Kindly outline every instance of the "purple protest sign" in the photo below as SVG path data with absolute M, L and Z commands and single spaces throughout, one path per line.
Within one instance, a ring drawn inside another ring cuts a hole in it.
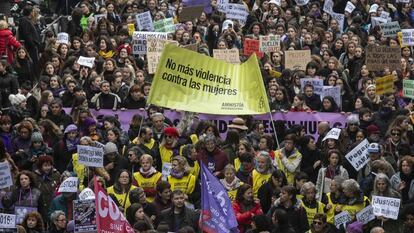
M 201 180 L 202 178 L 201 187 L 201 207 L 200 224 L 202 232 L 213 233 L 237 233 L 239 232 L 237 227 L 238 225 L 232 205 L 226 191 L 223 186 L 216 177 L 212 175 L 210 171 L 207 169 L 203 163 L 201 163 Z
M 184 7 L 191 6 L 199 6 L 203 5 L 205 6 L 204 11 L 207 14 L 211 14 L 212 12 L 211 1 L 209 0 L 183 0 L 182 2 Z

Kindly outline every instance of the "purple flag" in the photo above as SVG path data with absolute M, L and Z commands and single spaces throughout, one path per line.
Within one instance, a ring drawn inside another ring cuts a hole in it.
M 205 6 L 204 11 L 207 15 L 208 14 L 212 13 L 211 1 L 209 0 L 183 0 L 182 2 L 184 6 L 184 7 L 191 6 L 195 6 L 199 5 L 199 6 L 203 5 Z
M 212 233 L 238 233 L 239 231 L 237 227 L 238 225 L 231 202 L 228 196 L 227 192 L 217 178 L 207 169 L 203 163 L 201 163 L 202 194 L 201 207 L 202 207 L 200 219 L 200 225 L 203 232 Z

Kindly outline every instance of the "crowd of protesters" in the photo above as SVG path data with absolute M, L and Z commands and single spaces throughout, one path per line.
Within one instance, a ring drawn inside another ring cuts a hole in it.
M 372 26 L 373 19 L 387 12 L 392 21 L 398 21 L 402 30 L 414 27 L 414 4 L 410 1 L 378 0 L 349 0 L 356 8 L 350 13 L 345 11 L 347 0 L 334 0 L 332 11 L 346 15 L 342 26 L 324 10 L 324 1 L 310 1 L 301 7 L 293 0 L 233 0 L 229 2 L 243 5 L 249 13 L 245 22 L 227 19 L 217 8 L 226 1 L 211 0 L 210 9 L 191 21 L 180 22 L 180 14 L 184 7 L 182 1 L 132 0 L 56 1 L 55 15 L 71 14 L 70 20 L 61 26 L 70 36 L 68 43 L 58 43 L 56 31 L 47 29 L 41 34 L 40 20 L 42 14 L 37 5 L 25 5 L 14 36 L 7 19 L 0 20 L 0 105 L 0 162 L 9 162 L 15 185 L 0 191 L 0 212 L 13 214 L 23 206 L 29 211 L 18 228 L 18 232 L 37 233 L 47 232 L 54 233 L 73 232 L 73 202 L 82 190 L 93 185 L 94 175 L 111 196 L 136 232 L 199 232 L 201 189 L 200 166 L 201 162 L 220 180 L 232 201 L 240 232 L 311 233 L 414 232 L 414 137 L 411 99 L 403 97 L 403 80 L 414 79 L 414 65 L 413 48 L 404 46 L 398 37 L 384 37 L 379 26 Z M 183 46 L 196 43 L 197 52 L 211 57 L 214 49 L 239 49 L 241 62 L 248 58 L 242 54 L 245 38 L 258 39 L 262 35 L 280 35 L 280 52 L 265 53 L 259 62 L 271 110 L 275 112 L 330 112 L 348 116 L 338 139 L 322 140 L 331 129 L 329 122 L 318 123 L 318 138 L 308 134 L 302 125 L 287 126 L 278 124 L 277 137 L 264 133 L 264 125 L 250 116 L 236 117 L 228 127 L 227 137 L 220 137 L 217 126 L 210 122 L 197 120 L 197 113 L 185 113 L 177 126 L 163 114 L 164 109 L 146 104 L 153 75 L 149 75 L 146 55 L 133 55 L 133 41 L 126 24 L 136 23 L 135 15 L 150 11 L 153 21 L 172 17 L 177 29 L 168 37 Z M 372 195 L 401 199 L 401 205 L 398 220 L 377 216 L 367 224 L 356 221 L 356 214 L 372 203 Z M 384 65 L 382 72 L 368 70 L 365 59 L 367 47 L 378 45 L 401 48 L 400 68 L 393 70 Z M 104 150 L 104 168 L 87 167 L 78 162 L 77 145 L 100 147 Z M 311 50 L 312 58 L 304 70 L 285 69 L 285 55 L 286 50 Z M 369 141 L 369 162 L 357 172 L 344 156 L 366 139 Z M 301 86 L 301 78 L 322 79 L 325 86 L 339 86 L 341 91 L 340 106 L 330 95 L 321 99 L 312 85 Z M 93 115 L 90 110 L 110 109 L 116 111 L 131 109 L 146 110 L 147 116 L 131 115 L 129 130 L 122 129 L 117 115 Z M 394 93 L 377 95 L 375 78 L 394 74 Z M 58 193 L 58 187 L 66 178 L 79 177 L 79 193 Z M 344 227 L 335 228 L 334 216 L 346 210 L 353 219 Z M 93 67 L 82 66 L 77 63 L 79 56 L 96 58 Z M 163 178 L 164 167 L 171 167 L 170 174 Z M 105 14 L 97 23 L 93 16 L 97 14 Z

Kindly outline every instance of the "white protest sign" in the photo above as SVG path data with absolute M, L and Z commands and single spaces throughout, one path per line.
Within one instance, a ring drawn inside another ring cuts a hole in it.
M 101 18 L 106 18 L 107 15 L 105 14 L 96 14 L 95 16 L 94 14 L 95 23 L 98 23 Z
M 269 3 L 270 4 L 274 4 L 278 6 L 281 6 L 281 0 L 270 0 Z
M 345 156 L 346 158 L 355 169 L 357 171 L 358 171 L 368 163 L 369 159 L 368 149 L 369 145 L 369 141 L 366 139 L 365 139 L 354 148 Z
M 380 24 L 380 27 L 384 37 L 396 37 L 398 32 L 402 30 L 401 29 L 398 21 L 394 21 L 392 22 L 388 22 L 384 24 Z
M 355 9 L 356 8 L 354 4 L 352 2 L 348 1 L 346 5 L 345 12 L 347 12 L 351 14 Z
M 219 12 L 226 13 L 227 11 L 227 7 L 229 3 L 229 0 L 218 0 L 217 3 L 217 9 Z
M 104 153 L 103 149 L 101 148 L 94 147 L 90 146 L 86 146 L 78 145 L 77 148 L 78 158 L 78 162 L 87 166 L 92 167 L 103 167 Z
M 340 32 L 343 32 L 343 28 L 345 20 L 345 15 L 343 14 L 341 14 L 333 12 L 331 14 L 332 18 L 336 19 L 338 23 L 338 25 Z
M 357 221 L 362 222 L 360 223 L 366 224 L 372 220 L 375 219 L 375 216 L 373 212 L 373 207 L 370 205 L 369 205 L 357 213 L 356 212 L 356 217 Z
M 321 95 L 320 94 L 321 100 L 325 97 L 328 96 L 334 97 L 333 98 L 335 102 L 338 106 L 340 109 L 342 104 L 341 88 L 338 86 L 323 86 L 323 91 Z
M 249 13 L 246 8 L 243 4 L 236 4 L 230 3 L 227 5 L 226 18 L 227 19 L 234 19 L 238 20 L 244 25 L 249 14 Z
M 386 11 L 382 10 L 380 16 L 380 17 L 388 20 L 390 15 L 390 13 Z
M 392 198 L 380 196 L 372 196 L 372 200 L 373 212 L 375 216 L 382 216 L 386 218 L 390 218 L 396 220 L 398 219 L 399 209 L 400 209 L 401 199 L 397 198 Z
M 85 66 L 91 68 L 94 66 L 95 57 L 86 57 L 80 56 L 78 59 L 77 63 L 82 66 Z
M 402 42 L 403 46 L 413 46 L 414 44 L 414 29 L 402 29 Z
M 301 92 L 304 93 L 304 88 L 306 84 L 312 84 L 314 88 L 314 93 L 320 95 L 322 95 L 323 91 L 323 87 L 324 87 L 323 83 L 323 79 L 313 78 L 304 78 L 300 79 L 301 88 Z
M 278 35 L 265 35 L 267 36 L 260 35 L 259 39 L 260 47 L 260 51 L 263 52 L 276 52 L 280 50 L 280 36 Z
M 322 141 L 325 141 L 327 139 L 333 139 L 338 140 L 339 136 L 340 136 L 341 130 L 340 128 L 332 128 L 323 139 Z
M 387 23 L 387 19 L 384 19 L 380 17 L 371 17 L 371 28 L 375 28 L 373 27 L 378 26 L 381 24 Z
M 400 3 L 410 3 L 411 0 L 398 0 L 395 2 Z
M 68 178 L 62 182 L 58 190 L 58 192 L 62 193 L 63 192 L 71 193 L 79 191 L 78 190 L 78 178 L 76 177 L 70 177 Z
M 13 182 L 11 174 L 11 169 L 9 164 L 6 160 L 5 162 L 0 163 L 0 189 L 6 188 L 12 186 L 13 184 Z
M 89 188 L 85 188 L 79 195 L 79 199 L 82 200 L 90 200 L 95 199 L 95 195 L 93 191 Z
M 132 38 L 133 38 L 132 42 L 133 48 L 133 54 L 136 55 L 143 55 L 147 53 L 147 48 L 146 46 L 147 42 L 147 38 L 162 39 L 167 40 L 168 36 L 168 33 L 162 32 L 141 32 L 135 31 L 133 34 Z
M 325 0 L 323 8 L 323 11 L 329 14 L 330 16 L 333 12 L 333 10 L 334 2 L 332 0 Z
M 295 0 L 296 4 L 300 6 L 303 6 L 309 3 L 309 0 Z
M 162 164 L 162 180 L 166 181 L 168 176 L 169 176 L 172 168 L 172 164 L 170 163 L 165 162 L 165 163 Z
M 138 28 L 141 31 L 154 31 L 154 28 L 152 19 L 150 11 L 145 11 L 147 12 L 141 13 L 136 15 L 136 20 Z
M 346 222 L 347 223 L 352 221 L 352 217 L 350 215 L 347 211 L 343 211 L 339 214 L 334 216 L 334 223 L 337 229 L 340 229 L 340 226 L 346 226 Z
M 16 215 L 12 214 L 10 214 L 0 213 L 0 229 L 11 229 L 16 228 Z
M 57 38 L 57 42 L 59 43 L 68 44 L 69 42 L 69 34 L 64 32 L 60 32 L 62 33 L 58 33 Z

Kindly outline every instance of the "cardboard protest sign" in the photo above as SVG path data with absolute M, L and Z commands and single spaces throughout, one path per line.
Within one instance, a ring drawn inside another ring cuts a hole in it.
M 392 198 L 380 196 L 372 196 L 372 202 L 373 212 L 375 216 L 383 216 L 383 217 L 392 219 L 397 220 L 401 202 L 401 199 L 397 198 Z
M 198 6 L 194 6 L 184 7 L 179 15 L 179 21 L 182 22 L 191 21 L 199 18 L 204 10 L 204 6 L 202 5 Z
M 304 93 L 304 88 L 306 85 L 307 84 L 312 84 L 312 85 L 314 88 L 314 93 L 320 95 L 324 94 L 323 93 L 324 84 L 323 81 L 324 81 L 323 79 L 315 78 L 304 78 L 300 79 L 301 88 L 301 92 Z
M 341 14 L 333 12 L 331 14 L 332 18 L 336 19 L 338 23 L 338 25 L 340 32 L 343 32 L 343 30 L 345 19 L 345 15 L 343 14 Z
M 263 57 L 263 53 L 261 52 L 260 51 L 260 42 L 261 41 L 257 40 L 246 38 L 244 41 L 244 51 L 243 51 L 245 56 L 249 56 L 253 54 L 254 52 L 259 58 Z
M 348 1 L 345 8 L 345 12 L 347 12 L 351 14 L 355 9 L 356 8 L 355 6 L 352 2 Z
M 136 20 L 138 28 L 138 30 L 143 31 L 154 31 L 154 27 L 153 22 L 150 11 L 145 11 L 147 12 L 141 13 L 136 15 Z
M 357 221 L 362 222 L 360 223 L 366 224 L 372 220 L 375 219 L 375 216 L 373 212 L 373 207 L 370 205 L 369 205 L 356 214 L 356 217 Z
M 238 49 L 213 49 L 213 57 L 216 59 L 222 60 L 233 64 L 240 64 L 239 51 Z
M 340 136 L 341 130 L 340 128 L 332 128 L 323 139 L 322 141 L 324 141 L 328 139 L 333 139 L 338 140 L 339 136 Z
M 57 37 L 57 41 L 58 43 L 69 44 L 69 34 L 64 32 L 60 32 L 62 33 L 58 33 Z
M 263 53 L 270 52 L 276 52 L 280 50 L 280 36 L 278 35 L 268 35 L 264 36 L 260 35 L 259 39 L 260 43 L 260 52 L 265 52 Z
M 388 75 L 383 77 L 377 78 L 375 79 L 376 93 L 378 95 L 389 93 L 393 93 L 394 91 L 394 75 Z
M 369 159 L 368 149 L 370 142 L 366 139 L 365 139 L 354 148 L 345 156 L 349 163 L 354 167 L 356 171 L 358 171 L 362 168 L 368 163 Z
M 8 161 L 7 161 L 0 163 L 0 190 L 6 188 L 7 188 L 13 185 L 13 180 L 12 178 L 10 165 Z
M 80 56 L 77 61 L 78 64 L 82 66 L 85 66 L 91 68 L 94 66 L 95 57 L 86 57 Z
M 341 110 L 342 104 L 341 88 L 338 86 L 323 86 L 323 91 L 321 95 L 320 96 L 322 101 L 323 99 L 323 98 L 330 95 Z
M 132 45 L 133 47 L 133 54 L 136 55 L 142 55 L 146 54 L 147 50 L 146 43 L 147 45 L 147 38 L 149 38 L 162 39 L 167 40 L 168 36 L 168 33 L 152 32 L 139 32 L 135 31 L 133 35 Z
M 334 223 L 337 229 L 340 229 L 341 226 L 345 226 L 343 227 L 346 228 L 346 223 L 350 222 L 352 221 L 352 217 L 350 215 L 347 211 L 342 211 L 342 212 L 334 216 Z
M 178 42 L 176 41 L 164 40 L 160 39 L 148 38 L 147 43 L 147 51 L 148 69 L 148 73 L 150 74 L 154 74 L 155 72 L 163 50 L 166 44 L 172 44 L 176 46 L 178 46 Z
M 414 44 L 414 29 L 402 29 L 402 45 L 405 46 L 413 46 Z
M 398 32 L 402 30 L 401 29 L 398 21 L 394 21 L 392 22 L 388 22 L 380 25 L 381 30 L 384 37 L 396 37 Z
M 170 33 L 175 32 L 176 29 L 174 24 L 173 22 L 173 18 L 167 18 L 163 19 L 153 22 L 153 24 L 155 32 L 165 32 Z
M 285 51 L 285 66 L 287 69 L 298 70 L 305 70 L 306 66 L 311 60 L 311 51 L 309 50 L 289 50 Z
M 95 195 L 93 191 L 89 188 L 85 188 L 79 195 L 79 200 L 88 200 L 95 199 Z
M 390 13 L 384 10 L 382 10 L 380 16 L 381 18 L 386 19 L 387 19 L 388 22 L 390 18 Z
M 403 95 L 404 97 L 414 99 L 414 80 L 403 80 Z
M 227 11 L 227 5 L 229 4 L 229 0 L 218 0 L 217 3 L 217 10 L 222 13 L 226 13 Z
M 162 162 L 162 180 L 167 181 L 167 179 L 170 174 L 172 167 L 171 163 L 164 162 L 163 164 Z
M 90 233 L 95 232 L 97 231 L 96 214 L 95 200 L 93 199 L 88 199 L 84 200 L 74 200 L 73 203 L 73 216 L 75 228 L 74 232 L 77 233 L 85 232 Z
M 80 164 L 84 164 L 85 166 L 94 167 L 103 167 L 104 153 L 103 149 L 101 148 L 94 147 L 90 146 L 86 146 L 78 145 L 77 148 L 78 157 L 78 161 Z
M 333 0 L 325 0 L 324 2 L 323 11 L 328 13 L 330 16 L 333 12 L 333 8 L 334 4 Z
M 373 28 L 377 26 L 381 26 L 379 25 L 384 24 L 388 22 L 388 20 L 380 17 L 371 17 L 371 28 Z
M 59 187 L 58 192 L 62 193 L 63 192 L 71 193 L 79 191 L 78 190 L 78 177 L 70 177 L 63 181 Z
M 129 36 L 132 36 L 135 30 L 135 24 L 131 23 L 133 24 L 127 24 L 127 27 Z
M 0 229 L 11 229 L 16 228 L 16 215 L 12 214 L 10 214 L 0 213 Z
M 227 3 L 226 19 L 235 19 L 240 21 L 240 23 L 244 25 L 246 23 L 247 17 L 249 14 L 249 13 L 245 6 L 242 4 L 229 3 L 228 5 Z
M 367 48 L 366 59 L 366 65 L 368 70 L 373 71 L 382 71 L 387 67 L 392 71 L 400 69 L 401 55 L 401 50 L 399 47 L 377 46 L 368 46 Z

